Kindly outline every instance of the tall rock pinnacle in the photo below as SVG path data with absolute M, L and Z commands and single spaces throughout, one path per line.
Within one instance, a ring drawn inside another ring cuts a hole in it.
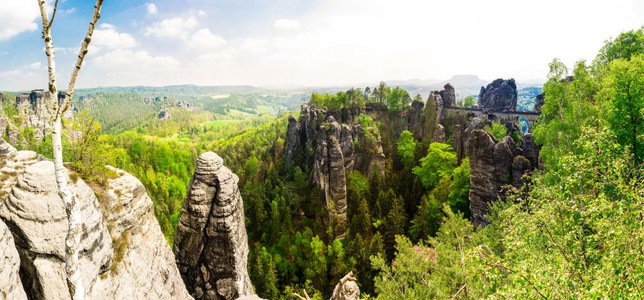
M 174 252 L 181 275 L 189 291 L 195 299 L 233 299 L 254 294 L 250 279 L 247 272 L 248 242 L 244 219 L 243 203 L 238 186 L 239 178 L 223 164 L 223 159 L 213 152 L 205 152 L 198 158 L 194 175 L 189 185 L 186 197 L 180 215 L 174 245 Z

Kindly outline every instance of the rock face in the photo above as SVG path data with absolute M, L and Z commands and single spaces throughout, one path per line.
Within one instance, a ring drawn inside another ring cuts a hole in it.
M 519 189 L 524 185 L 523 175 L 532 171 L 535 167 L 525 155 L 535 150 L 528 148 L 521 149 L 517 147 L 513 139 L 507 136 L 502 141 L 497 142 L 492 135 L 481 129 L 473 129 L 470 134 L 467 150 L 470 160 L 470 186 L 469 197 L 472 216 L 472 223 L 477 226 L 484 226 L 488 224 L 487 216 L 490 203 L 500 198 L 505 199 L 506 191 L 510 184 Z M 531 135 L 525 135 L 523 141 L 523 145 L 530 145 Z
M 108 184 L 102 195 L 101 205 L 105 215 L 113 247 L 112 264 L 109 271 L 101 275 L 93 288 L 91 299 L 190 299 L 175 262 L 175 258 L 161 231 L 160 227 L 154 215 L 153 203 L 141 182 L 135 177 L 121 170 L 113 169 L 117 174 L 116 178 L 108 180 Z
M 119 177 L 109 179 L 106 186 L 90 188 L 83 180 L 68 178 L 70 189 L 80 205 L 83 221 L 80 260 L 80 267 L 88 297 L 92 299 L 186 299 L 190 298 L 180 277 L 173 255 L 162 234 L 153 212 L 152 203 L 140 181 L 123 171 L 115 170 Z M 53 163 L 48 161 L 38 161 L 33 151 L 15 151 L 0 139 L 0 179 L 0 223 L 4 222 L 16 239 L 10 243 L 0 242 L 0 246 L 9 245 L 20 255 L 20 275 L 25 293 L 32 299 L 68 299 L 69 295 L 64 274 L 64 242 L 67 231 L 67 218 L 63 204 L 57 192 Z
M 505 80 L 503 79 L 496 79 L 485 87 L 481 87 L 479 95 L 478 104 L 482 109 L 492 111 L 515 111 L 517 103 L 517 87 L 514 79 Z
M 346 230 L 347 219 L 346 215 L 347 203 L 346 178 L 353 170 L 357 170 L 366 175 L 370 176 L 374 170 L 384 171 L 385 157 L 381 142 L 380 136 L 372 133 L 371 128 L 367 128 L 354 120 L 364 111 L 357 108 L 346 108 L 336 111 L 329 111 L 323 108 L 311 107 L 303 103 L 299 121 L 293 117 L 289 117 L 285 144 L 287 168 L 294 164 L 309 164 L 312 180 L 321 192 L 321 201 L 327 210 L 336 235 L 342 236 Z M 417 129 L 422 132 L 422 103 L 406 117 L 414 120 L 420 124 Z M 307 148 L 313 149 L 314 153 L 300 153 L 297 157 L 306 157 L 305 161 L 295 161 L 296 151 L 306 151 Z M 365 111 L 377 114 L 379 109 L 367 107 Z
M 19 275 L 20 259 L 19 255 L 14 245 L 14 240 L 12 234 L 4 223 L 0 219 L 0 299 L 14 299 L 18 300 L 27 299 L 27 296 L 25 292 Z
M 195 299 L 232 299 L 253 294 L 253 289 L 247 271 L 247 259 L 249 251 L 244 218 L 243 202 L 238 187 L 238 177 L 223 164 L 223 159 L 213 152 L 205 152 L 199 158 L 179 218 L 174 245 L 174 251 L 179 270 L 188 290 Z
M 360 295 L 360 290 L 357 284 L 357 279 L 353 276 L 353 272 L 350 272 L 342 278 L 335 287 L 332 295 L 330 300 L 358 300 Z
M 347 215 L 346 217 L 347 201 L 345 160 L 340 142 L 342 127 L 335 120 L 332 115 L 327 118 L 328 125 L 321 125 L 317 139 L 317 143 L 313 168 L 313 178 L 318 187 L 324 194 L 324 204 L 326 208 L 337 235 L 343 235 L 346 230 Z
M 545 97 L 544 93 L 540 93 L 542 94 L 537 95 L 536 99 L 535 97 L 534 111 L 537 112 L 541 113 L 541 108 L 545 103 Z
M 286 150 L 285 160 L 285 164 L 287 170 L 290 166 L 295 154 L 296 148 L 300 138 L 300 129 L 299 125 L 297 121 L 293 115 L 289 115 L 288 121 L 286 141 L 285 152 Z
M 15 107 L 16 111 L 20 112 L 24 115 L 26 119 L 22 126 L 29 126 L 33 128 L 35 138 L 39 141 L 43 139 L 47 132 L 51 129 L 49 120 L 51 119 L 53 114 L 51 106 L 47 99 L 51 96 L 50 92 L 41 89 L 31 90 L 31 93 L 22 93 L 15 97 Z M 72 109 L 69 109 L 64 113 L 63 118 L 68 119 L 73 119 Z M 57 95 L 60 104 L 65 98 L 65 93 L 61 91 Z
M 442 98 L 444 107 L 452 107 L 454 106 L 456 101 L 455 90 L 453 86 L 449 83 L 447 83 L 442 91 L 438 92 Z

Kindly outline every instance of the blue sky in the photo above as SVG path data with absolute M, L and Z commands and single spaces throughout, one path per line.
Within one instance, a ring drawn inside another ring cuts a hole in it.
M 569 65 L 580 59 L 591 60 L 605 40 L 622 32 L 644 25 L 644 0 L 589 1 L 546 0 L 542 1 L 476 0 L 432 1 L 337 0 L 315 1 L 280 0 L 264 1 L 236 0 L 169 0 L 125 1 L 105 0 L 98 27 L 77 87 L 188 84 L 210 85 L 247 84 L 264 86 L 341 85 L 374 83 L 380 80 L 445 79 L 457 74 L 475 74 L 488 81 L 498 77 L 513 77 L 520 81 L 544 80 L 548 70 L 548 63 L 556 56 Z M 0 90 L 24 90 L 46 87 L 46 63 L 40 31 L 41 24 L 36 0 L 2 0 L 0 4 Z M 92 0 L 61 0 L 53 32 L 56 49 L 59 85 L 65 86 L 93 7 Z

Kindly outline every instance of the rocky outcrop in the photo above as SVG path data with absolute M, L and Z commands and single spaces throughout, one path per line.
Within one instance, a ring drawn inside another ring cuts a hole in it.
M 340 280 L 336 285 L 331 296 L 330 300 L 358 300 L 360 295 L 360 290 L 357 284 L 357 279 L 353 276 L 353 272 L 350 272 L 342 278 Z
M 537 95 L 534 102 L 534 111 L 537 112 L 541 113 L 541 108 L 545 103 L 545 97 L 544 93 L 540 93 L 542 94 Z
M 481 129 L 472 129 L 469 139 L 467 149 L 470 160 L 470 185 L 469 198 L 473 224 L 477 226 L 484 226 L 488 224 L 487 215 L 489 211 L 489 204 L 498 199 L 505 199 L 506 192 L 511 185 L 518 189 L 524 185 L 523 175 L 532 171 L 535 167 L 525 155 L 533 150 L 518 148 L 513 139 L 507 136 L 498 143 L 492 135 Z M 531 135 L 526 135 L 523 140 L 524 145 L 530 145 Z
M 368 176 L 376 169 L 384 173 L 385 157 L 381 142 L 380 136 L 374 128 L 366 128 L 360 123 L 354 121 L 364 110 L 356 108 L 343 108 L 342 110 L 332 111 L 303 104 L 298 122 L 293 116 L 289 117 L 285 147 L 287 168 L 294 164 L 301 164 L 302 169 L 310 168 L 312 180 L 321 192 L 321 202 L 325 207 L 328 213 L 330 222 L 335 230 L 336 235 L 342 236 L 346 229 L 346 215 L 347 203 L 346 176 L 354 170 L 359 171 Z M 417 130 L 422 131 L 422 103 L 406 117 L 418 122 Z M 302 161 L 295 161 L 296 151 L 306 151 L 313 148 L 313 153 L 301 153 L 296 157 L 307 157 Z M 377 115 L 380 110 L 367 107 L 366 111 Z
M 418 141 L 422 140 L 424 134 L 423 117 L 423 112 L 424 102 L 415 100 L 411 103 L 411 107 L 408 111 L 408 124 L 409 131 L 413 133 L 414 138 Z
M 253 289 L 247 271 L 247 259 L 249 251 L 245 225 L 243 203 L 238 186 L 239 177 L 223 165 L 223 159 L 213 152 L 207 152 L 200 155 L 181 210 L 174 242 L 174 251 L 179 270 L 188 290 L 195 299 L 232 299 L 253 294 Z
M 42 89 L 31 90 L 31 93 L 22 93 L 16 96 L 15 103 L 15 108 L 17 112 L 22 113 L 25 118 L 20 126 L 28 126 L 34 129 L 34 135 L 36 140 L 39 141 L 43 140 L 45 135 L 51 129 L 50 122 L 53 116 L 53 109 L 51 103 L 48 102 L 50 96 L 50 92 Z M 72 109 L 69 109 L 64 112 L 63 118 L 68 119 L 73 119 Z M 61 90 L 57 96 L 59 103 L 61 103 L 65 98 L 65 93 Z
M 503 79 L 496 79 L 486 87 L 482 87 L 479 94 L 478 105 L 481 109 L 492 111 L 514 111 L 516 110 L 518 94 L 516 84 L 514 79 L 505 80 Z
M 317 138 L 317 142 L 314 162 L 313 167 L 313 178 L 318 187 L 324 194 L 324 203 L 335 230 L 336 235 L 342 236 L 346 230 L 346 217 L 347 202 L 346 179 L 345 160 L 340 141 L 342 130 L 342 126 L 338 124 L 332 115 L 327 118 L 328 125 L 321 125 Z
M 82 180 L 75 176 L 69 177 L 69 188 L 80 205 L 83 222 L 80 247 L 80 269 L 88 297 L 92 299 L 186 299 L 190 298 L 180 277 L 173 255 L 162 234 L 152 208 L 152 203 L 143 186 L 137 179 L 122 171 L 115 169 L 117 176 L 107 181 L 107 185 L 90 187 Z M 49 161 L 38 161 L 36 153 L 29 151 L 15 151 L 0 140 L 0 157 L 3 165 L 0 169 L 0 191 L 10 191 L 0 195 L 0 218 L 7 226 L 16 240 L 10 244 L 20 256 L 20 274 L 24 290 L 30 299 L 68 299 L 69 295 L 64 273 L 65 253 L 64 241 L 67 233 L 67 218 L 63 204 L 57 192 L 53 163 Z
M 499 186 L 495 167 L 494 152 L 496 141 L 490 134 L 480 129 L 476 129 L 472 131 L 467 150 L 470 161 L 470 184 L 469 197 L 470 201 L 471 219 L 472 223 L 477 226 L 487 224 L 488 203 L 497 200 Z
M 444 108 L 445 107 L 452 107 L 455 105 L 456 101 L 455 90 L 453 86 L 449 83 L 448 82 L 445 86 L 444 84 L 444 89 L 438 92 L 442 99 Z
M 2 220 L 0 220 L 0 299 L 15 299 L 17 300 L 28 299 L 24 289 L 19 275 L 20 259 L 19 255 L 15 247 L 13 236 Z
M 25 288 L 29 294 L 38 299 L 61 299 L 70 297 L 68 291 L 64 273 L 65 263 L 65 248 L 64 243 L 67 232 L 67 217 L 63 203 L 59 196 L 55 179 L 53 163 L 48 161 L 41 161 L 27 167 L 16 183 L 7 199 L 0 208 L 0 216 L 10 228 L 16 239 L 16 246 L 21 257 L 21 275 Z M 98 201 L 88 186 L 82 181 L 70 181 L 70 189 L 79 204 L 83 223 L 79 262 L 84 285 L 91 288 L 101 274 L 108 270 L 111 263 L 111 242 L 106 225 L 100 211 Z
M 116 174 L 115 178 L 109 179 L 105 190 L 101 191 L 101 208 L 104 213 L 112 242 L 112 263 L 110 270 L 100 275 L 98 280 L 94 285 L 91 299 L 190 299 L 175 262 L 175 258 L 162 233 L 154 214 L 153 203 L 141 182 L 135 177 L 123 171 L 116 169 L 112 169 Z
M 290 166 L 295 154 L 296 148 L 300 138 L 300 129 L 299 125 L 297 121 L 293 115 L 289 115 L 288 122 L 286 138 L 285 152 L 285 166 L 287 170 Z

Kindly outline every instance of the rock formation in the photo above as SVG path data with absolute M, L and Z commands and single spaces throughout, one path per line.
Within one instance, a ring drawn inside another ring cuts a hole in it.
M 335 230 L 336 235 L 341 235 L 345 233 L 347 218 L 346 214 L 347 204 L 346 177 L 345 166 L 345 160 L 340 142 L 340 138 L 342 130 L 342 126 L 338 124 L 332 115 L 327 118 L 328 125 L 324 125 L 320 126 L 313 167 L 313 178 L 318 187 L 324 194 L 325 206 Z
M 481 109 L 492 111 L 514 111 L 516 110 L 518 94 L 516 84 L 514 79 L 505 80 L 503 79 L 496 79 L 486 87 L 482 87 L 479 94 L 478 105 Z
M 19 275 L 20 259 L 19 255 L 14 245 L 14 240 L 12 234 L 2 220 L 0 220 L 0 299 L 15 299 L 17 300 L 28 299 L 24 289 Z
M 287 170 L 289 168 L 294 157 L 297 145 L 300 138 L 300 129 L 299 125 L 297 121 L 293 115 L 289 115 L 288 121 L 286 141 L 285 150 L 286 151 L 285 156 L 285 165 Z
M 247 259 L 249 251 L 244 216 L 243 202 L 238 187 L 238 177 L 223 164 L 223 159 L 213 152 L 207 152 L 200 155 L 180 214 L 174 242 L 174 251 L 179 270 L 188 290 L 195 299 L 232 299 L 253 294 L 253 289 L 247 271 Z
M 540 93 L 542 94 L 537 95 L 534 102 L 534 111 L 537 112 L 541 113 L 541 108 L 545 103 L 545 97 L 544 93 Z
M 353 272 L 350 272 L 342 278 L 335 287 L 331 296 L 330 300 L 358 300 L 360 295 L 360 290 L 357 284 L 357 279 L 353 276 Z
M 519 189 L 524 185 L 523 175 L 533 170 L 535 166 L 524 156 L 535 150 L 528 148 L 518 148 L 513 139 L 507 136 L 498 143 L 492 135 L 481 129 L 473 129 L 470 134 L 467 150 L 470 160 L 470 186 L 469 197 L 472 216 L 472 223 L 477 226 L 484 226 L 488 224 L 487 215 L 490 203 L 500 198 L 504 199 L 509 184 Z M 525 135 L 523 141 L 523 145 L 530 145 L 531 135 Z
M 440 95 L 442 99 L 444 108 L 445 107 L 452 107 L 454 106 L 456 101 L 455 90 L 453 86 L 449 83 L 445 84 L 443 90 L 438 92 Z
M 30 91 L 30 93 L 22 93 L 16 96 L 15 103 L 15 108 L 17 112 L 21 112 L 26 118 L 21 126 L 29 126 L 33 128 L 35 137 L 38 141 L 42 140 L 46 134 L 51 128 L 49 120 L 50 121 L 53 115 L 52 105 L 48 101 L 51 92 L 40 89 Z M 73 119 L 72 109 L 69 109 L 64 113 L 63 118 L 68 119 Z M 65 96 L 65 92 L 61 91 L 57 95 L 60 104 L 64 100 Z
M 138 180 L 122 171 L 116 170 L 118 177 L 108 180 L 107 186 L 90 188 L 83 180 L 69 177 L 69 186 L 80 205 L 83 221 L 80 260 L 80 268 L 89 299 L 190 299 L 174 262 L 174 257 L 162 234 L 152 209 L 152 203 L 143 186 Z M 0 139 L 0 220 L 5 223 L 15 238 L 14 243 L 6 243 L 20 255 L 20 275 L 24 291 L 32 299 L 68 299 L 69 295 L 64 274 L 65 240 L 67 225 L 65 209 L 57 191 L 53 163 L 49 161 L 38 161 L 36 153 L 29 151 L 16 151 Z
M 321 193 L 321 202 L 326 208 L 337 235 L 342 236 L 346 229 L 346 211 L 347 205 L 346 176 L 354 170 L 358 170 L 369 177 L 375 169 L 384 172 L 385 157 L 379 134 L 373 132 L 373 128 L 366 128 L 361 124 L 353 121 L 364 111 L 357 108 L 346 108 L 336 111 L 329 111 L 323 108 L 311 107 L 303 103 L 299 121 L 291 116 L 287 127 L 287 135 L 285 143 L 287 168 L 294 164 L 301 164 L 310 163 L 311 176 Z M 295 162 L 296 151 L 306 151 L 307 148 L 312 148 L 314 153 L 302 153 L 296 157 L 306 157 L 305 161 Z M 372 111 L 375 115 L 379 112 L 377 108 L 366 107 L 366 112 Z M 422 105 L 418 108 L 417 117 L 420 123 L 422 109 Z M 418 129 L 422 131 L 422 124 Z

